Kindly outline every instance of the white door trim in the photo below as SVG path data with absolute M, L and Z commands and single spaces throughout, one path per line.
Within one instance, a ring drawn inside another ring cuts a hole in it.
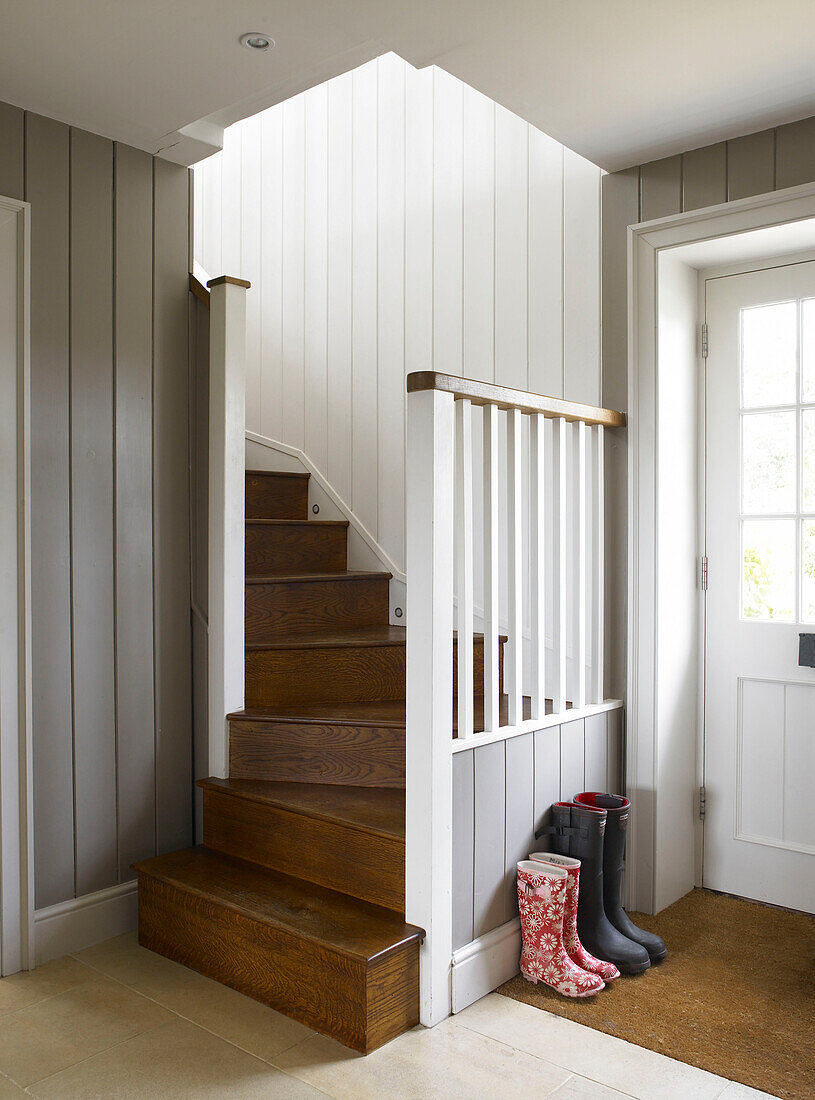
M 815 184 L 808 184 L 628 227 L 628 433 L 630 458 L 628 468 L 628 625 L 626 714 L 627 723 L 626 786 L 633 805 L 632 824 L 628 839 L 627 890 L 629 906 L 648 912 L 654 910 L 666 870 L 656 838 L 670 835 L 674 826 L 684 828 L 686 823 L 664 819 L 659 787 L 672 781 L 659 772 L 657 673 L 659 668 L 658 633 L 660 606 L 658 583 L 658 435 L 657 406 L 659 365 L 657 356 L 659 273 L 658 257 L 662 250 L 815 218 Z M 671 814 L 693 812 L 695 784 L 690 782 L 686 800 L 671 799 Z
M 5 533 L 0 540 L 0 616 L 0 845 L 0 975 L 11 974 L 34 965 L 33 939 L 34 912 L 32 789 L 30 507 L 30 357 L 29 353 L 30 281 L 30 205 L 21 201 L 0 197 L 0 217 L 8 226 L 16 222 L 16 233 L 0 236 L 0 248 L 8 248 L 16 270 L 16 339 L 11 356 L 0 346 L 0 393 L 3 402 L 0 411 L 0 495 Z M 15 326 L 14 316 L 0 320 L 0 328 Z

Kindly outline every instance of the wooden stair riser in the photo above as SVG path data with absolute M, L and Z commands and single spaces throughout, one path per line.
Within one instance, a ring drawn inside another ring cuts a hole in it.
M 271 641 L 294 630 L 298 632 L 350 629 L 387 624 L 389 613 L 389 576 L 376 574 L 365 578 L 340 576 L 336 578 L 302 582 L 290 581 L 248 584 L 246 588 L 245 627 L 247 643 Z
M 245 510 L 247 518 L 294 519 L 306 520 L 308 516 L 308 475 L 294 475 L 283 473 L 265 473 L 253 471 L 246 474 L 245 491 Z
M 366 1054 L 418 1023 L 418 943 L 409 943 L 366 963 L 286 931 L 278 929 L 192 891 L 139 874 L 139 944 L 255 999 L 362 1053 Z
M 406 647 L 403 643 L 377 646 L 308 647 L 283 649 L 249 650 L 246 654 L 246 707 L 265 706 L 282 706 L 318 702 L 361 702 L 404 699 L 406 686 Z M 474 698 L 482 697 L 484 689 L 483 640 L 477 639 L 474 645 Z M 457 647 L 454 643 L 453 664 L 453 693 L 457 699 Z M 503 644 L 499 648 L 499 682 L 503 691 Z
M 247 576 L 263 576 L 342 572 L 347 569 L 347 526 L 342 523 L 322 523 L 305 521 L 301 523 L 247 523 L 245 545 L 245 570 Z
M 315 722 L 257 722 L 231 719 L 230 724 L 230 777 L 238 778 L 405 789 L 405 728 L 334 725 Z
M 368 901 L 400 913 L 404 913 L 404 884 L 405 880 L 404 839 L 395 836 L 371 833 L 339 821 L 310 816 L 222 791 L 204 789 L 204 845 L 208 848 Z

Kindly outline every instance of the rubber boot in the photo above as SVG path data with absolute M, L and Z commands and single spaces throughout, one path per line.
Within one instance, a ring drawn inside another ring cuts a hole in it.
M 592 996 L 604 988 L 604 982 L 601 977 L 580 967 L 568 956 L 563 941 L 563 926 L 567 876 L 566 869 L 533 861 L 520 861 L 517 865 L 517 887 L 523 946 L 520 961 L 520 971 L 525 979 L 534 983 L 542 982 L 564 996 L 578 998 Z
M 529 854 L 529 860 L 564 868 L 568 875 L 565 896 L 563 928 L 563 940 L 566 951 L 572 961 L 581 968 L 598 975 L 607 983 L 619 977 L 620 973 L 616 966 L 607 961 L 598 959 L 589 953 L 581 943 L 577 929 L 577 917 L 579 897 L 580 861 L 566 856 L 548 852 L 534 852 Z
M 581 878 L 577 928 L 579 939 L 588 951 L 597 958 L 611 962 L 624 974 L 639 975 L 649 968 L 650 960 L 647 950 L 614 927 L 605 914 L 603 899 L 603 840 L 606 822 L 605 811 L 573 803 L 559 802 L 552 806 L 552 824 L 536 833 L 536 840 L 544 835 L 551 836 L 550 846 L 556 853 L 581 860 Z
M 662 961 L 667 955 L 666 945 L 661 938 L 638 927 L 630 920 L 621 903 L 621 895 L 626 836 L 630 807 L 630 801 L 623 796 L 594 792 L 585 792 L 575 796 L 575 803 L 597 810 L 605 810 L 607 816 L 603 855 L 603 895 L 605 912 L 612 925 L 623 934 L 646 949 L 652 964 Z

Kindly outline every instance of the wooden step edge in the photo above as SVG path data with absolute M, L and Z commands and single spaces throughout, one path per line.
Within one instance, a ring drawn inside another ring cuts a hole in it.
M 246 526 L 286 527 L 299 526 L 314 528 L 349 528 L 349 520 L 325 520 L 301 519 L 282 519 L 247 517 L 245 521 Z
M 281 714 L 265 713 L 248 709 L 227 714 L 227 721 L 278 724 L 316 725 L 321 726 L 342 726 L 391 729 L 404 729 L 406 725 L 406 717 L 370 718 L 363 716 L 354 716 L 344 717 L 340 716 L 298 715 L 293 713 Z M 326 704 L 336 706 L 342 704 Z
M 278 478 L 284 478 L 308 480 L 312 476 L 307 472 L 279 471 L 245 469 L 245 476 L 250 477 L 257 477 L 268 476 Z
M 210 777 L 196 781 L 196 786 L 205 791 L 210 791 L 271 807 L 303 817 L 336 825 L 364 834 L 405 843 L 404 825 L 401 831 L 371 825 L 344 815 L 340 811 L 334 812 L 313 807 L 293 805 L 290 801 L 274 796 L 273 790 L 266 793 L 239 789 L 221 784 L 228 784 L 230 780 L 220 780 Z M 383 791 L 401 793 L 399 788 L 370 788 L 362 788 L 367 791 L 379 789 Z M 303 783 L 305 795 L 315 784 Z M 344 790 L 343 785 L 329 785 L 336 790 Z M 273 786 L 275 780 L 258 780 Z M 297 782 L 286 780 L 287 784 Z
M 263 914 L 230 898 L 217 896 L 186 881 L 181 877 L 153 870 L 149 865 L 153 860 L 135 862 L 130 869 L 157 882 L 167 884 L 214 904 L 241 914 L 256 922 L 289 934 L 297 934 L 304 942 L 329 949 L 346 958 L 369 965 L 410 944 L 423 941 L 427 933 L 420 927 L 402 921 L 405 931 L 393 943 L 372 954 L 367 954 L 320 937 Z M 393 919 L 398 920 L 398 914 L 388 909 L 329 888 L 274 871 L 274 875 L 296 882 L 303 887 L 304 892 L 312 892 L 317 889 L 329 895 L 333 894 L 365 908 L 380 911 L 382 920 Z M 229 856 L 231 861 L 239 865 L 244 865 L 254 874 L 263 869 L 260 865 Z
M 312 583 L 343 581 L 366 580 L 374 579 L 391 581 L 392 576 L 391 572 L 363 571 L 348 570 L 340 572 L 322 572 L 287 574 L 246 575 L 245 580 L 245 585 Z
M 290 634 L 286 637 L 263 642 L 245 643 L 245 652 L 283 651 L 301 649 L 342 648 L 406 648 L 406 635 L 389 637 L 384 635 L 378 639 L 371 633 L 376 627 L 367 632 L 364 628 L 356 635 L 353 630 L 320 633 L 316 630 L 312 633 Z M 478 633 L 474 635 L 474 645 L 483 646 L 483 634 Z M 503 646 L 507 643 L 508 637 L 500 634 L 499 641 Z M 406 627 L 390 626 L 391 630 L 405 631 Z M 457 647 L 457 638 L 454 633 L 453 646 Z

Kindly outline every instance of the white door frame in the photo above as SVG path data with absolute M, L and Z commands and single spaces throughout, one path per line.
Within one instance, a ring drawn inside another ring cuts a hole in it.
M 0 976 L 33 966 L 33 938 L 34 918 L 32 789 L 30 507 L 30 385 L 29 336 L 30 204 L 21 201 L 0 197 L 0 272 L 9 260 L 16 272 L 16 294 L 0 285 L 0 513 L 3 517 L 0 532 Z M 6 334 L 16 329 L 16 337 L 9 341 Z
M 658 345 L 659 259 L 662 250 L 815 218 L 815 183 L 628 226 L 628 602 L 626 715 L 627 719 L 626 784 L 633 808 L 627 859 L 627 905 L 649 913 L 665 904 L 670 855 L 662 838 L 688 832 L 687 814 L 694 813 L 697 779 L 659 773 L 659 648 L 657 643 L 661 611 L 664 623 L 671 608 L 660 608 L 658 525 L 659 378 Z M 669 786 L 679 781 L 686 787 L 685 798 L 663 797 Z M 698 590 L 690 597 L 702 601 Z

